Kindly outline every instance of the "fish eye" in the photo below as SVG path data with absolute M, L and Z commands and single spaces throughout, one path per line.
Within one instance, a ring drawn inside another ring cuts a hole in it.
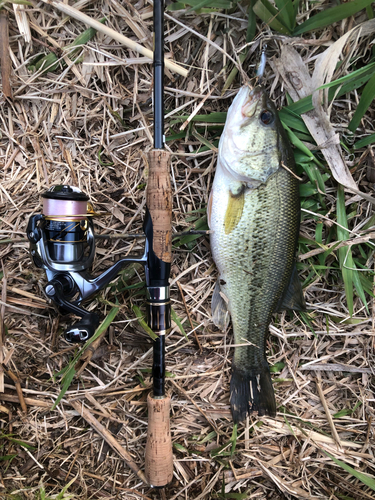
M 266 109 L 262 111 L 260 115 L 260 119 L 264 125 L 268 125 L 272 124 L 274 120 L 274 116 L 272 112 Z

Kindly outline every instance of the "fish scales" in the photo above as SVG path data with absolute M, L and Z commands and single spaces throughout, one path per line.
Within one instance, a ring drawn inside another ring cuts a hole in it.
M 242 105 L 229 109 L 227 125 L 223 133 L 216 172 L 209 204 L 209 220 L 211 231 L 211 248 L 213 257 L 219 271 L 219 286 L 213 299 L 213 306 L 227 307 L 232 320 L 235 344 L 250 344 L 246 346 L 236 347 L 232 364 L 231 397 L 232 414 L 235 422 L 243 420 L 249 412 L 256 411 L 260 414 L 274 415 L 276 411 L 273 389 L 265 354 L 267 337 L 272 314 L 281 307 L 294 274 L 296 248 L 299 229 L 300 209 L 298 179 L 290 172 L 294 167 L 292 152 L 272 102 L 268 99 L 263 90 L 258 87 L 255 93 L 257 99 L 248 91 L 254 102 L 249 106 L 249 96 L 242 96 Z M 243 137 L 234 146 L 225 134 L 230 135 L 231 111 L 244 114 L 245 107 L 245 123 L 240 131 Z M 262 127 L 250 121 L 258 119 L 258 114 L 268 109 L 272 111 L 274 127 Z M 298 310 L 304 306 L 301 288 L 294 280 L 294 303 L 288 298 L 290 307 Z M 221 291 L 221 299 L 217 296 Z

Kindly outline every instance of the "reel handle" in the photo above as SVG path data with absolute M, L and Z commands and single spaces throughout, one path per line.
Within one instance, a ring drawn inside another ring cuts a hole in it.
M 71 343 L 78 343 L 87 341 L 93 336 L 99 324 L 99 318 L 97 314 L 88 312 L 77 305 L 66 300 L 65 297 L 74 294 L 76 287 L 72 279 L 67 275 L 59 275 L 47 283 L 45 290 L 46 295 L 62 308 L 68 312 L 75 314 L 83 318 L 65 331 L 65 339 Z

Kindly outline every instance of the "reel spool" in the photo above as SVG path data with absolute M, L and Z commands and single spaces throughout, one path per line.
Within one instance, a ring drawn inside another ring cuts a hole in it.
M 79 306 L 83 301 L 109 284 L 117 275 L 125 265 L 136 262 L 145 265 L 147 261 L 147 243 L 143 256 L 129 256 L 117 262 L 99 276 L 94 278 L 89 272 L 95 257 L 95 241 L 93 221 L 95 214 L 87 196 L 77 188 L 69 185 L 55 185 L 42 194 L 43 202 L 43 213 L 31 216 L 27 228 L 27 237 L 30 242 L 30 253 L 36 266 L 45 270 L 48 282 L 45 288 L 46 295 L 65 311 L 78 315 L 81 319 L 65 331 L 65 339 L 72 343 L 85 342 L 93 336 L 99 324 L 99 315 L 89 312 Z

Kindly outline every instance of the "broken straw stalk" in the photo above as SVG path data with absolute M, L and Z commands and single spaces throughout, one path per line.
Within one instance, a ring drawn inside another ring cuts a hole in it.
M 140 53 L 146 57 L 153 59 L 153 52 L 143 46 L 121 34 L 109 27 L 102 24 L 98 21 L 92 18 L 72 7 L 58 0 L 41 0 L 45 3 L 51 5 L 65 14 L 78 20 L 109 36 L 120 43 L 133 50 Z M 164 58 L 165 65 L 168 69 L 184 77 L 187 77 L 188 71 L 172 61 Z

